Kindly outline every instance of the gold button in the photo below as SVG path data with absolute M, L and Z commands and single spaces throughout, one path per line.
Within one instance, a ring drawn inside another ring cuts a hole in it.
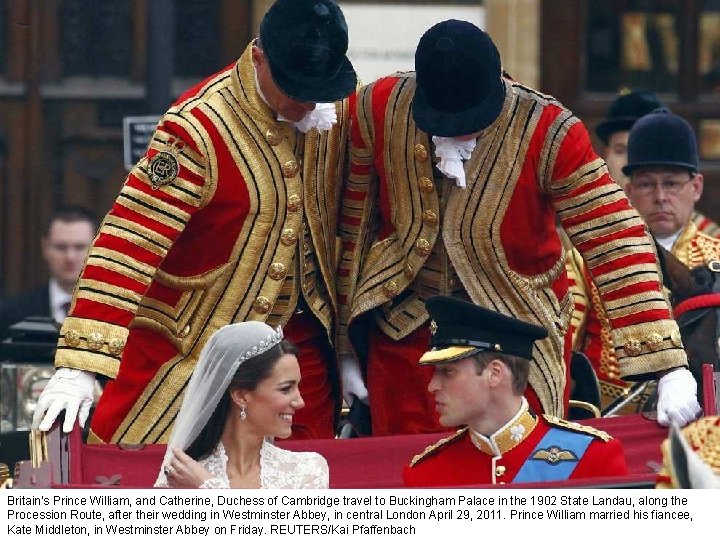
M 496 468 L 495 473 L 496 477 L 498 477 L 503 476 L 506 472 L 506 467 L 502 465 L 498 465 Z
M 102 333 L 97 332 L 93 332 L 89 334 L 87 341 L 88 341 L 88 348 L 91 350 L 99 350 L 103 347 L 104 343 L 104 337 Z
M 387 298 L 391 298 L 395 297 L 398 293 L 398 286 L 396 282 L 391 280 L 387 282 L 383 285 L 383 293 Z
M 408 277 L 412 278 L 415 274 L 413 266 L 409 263 L 406 263 L 403 269 L 403 273 Z
M 285 246 L 290 246 L 294 245 L 297 241 L 297 236 L 293 228 L 285 228 L 281 234 L 280 243 Z
M 303 269 L 305 273 L 309 273 L 312 268 L 312 266 L 310 262 L 309 261 L 305 261 L 303 265 Z
M 77 331 L 73 330 L 69 330 L 65 333 L 64 337 L 66 344 L 72 347 L 76 347 L 80 341 L 80 337 Z
M 118 338 L 113 338 L 108 341 L 108 350 L 111 354 L 115 356 L 119 356 L 122 352 L 124 348 L 125 344 L 125 340 Z
M 630 356 L 635 356 L 639 355 L 642 351 L 642 346 L 640 342 L 634 339 L 631 339 L 624 344 L 623 348 L 626 354 Z
M 254 303 L 254 310 L 258 313 L 263 314 L 267 313 L 270 309 L 270 303 L 269 299 L 263 296 L 258 296 Z
M 414 147 L 414 152 L 415 156 L 419 161 L 423 162 L 427 160 L 428 158 L 428 152 L 424 145 L 420 144 L 416 144 Z
M 178 333 L 178 337 L 179 337 L 183 338 L 188 336 L 189 335 L 191 330 L 191 326 L 187 323 Z
M 649 334 L 646 340 L 647 347 L 652 351 L 656 351 L 660 350 L 663 344 L 663 337 L 659 334 L 654 332 Z
M 290 160 L 284 164 L 282 168 L 284 177 L 288 178 L 292 178 L 297 175 L 299 170 L 299 166 L 298 162 L 294 160 Z
M 434 189 L 434 184 L 432 180 L 430 178 L 426 177 L 420 177 L 418 180 L 418 185 L 421 190 L 428 193 L 433 191 Z
M 279 144 L 283 139 L 283 135 L 277 130 L 272 128 L 267 130 L 265 135 L 266 139 L 270 145 L 275 146 Z
M 430 242 L 422 238 L 416 241 L 415 249 L 416 253 L 422 256 L 428 256 L 431 252 L 431 247 Z
M 671 341 L 674 346 L 678 347 L 682 346 L 682 340 L 681 335 L 679 330 L 673 330 L 670 335 L 670 337 Z
M 302 198 L 299 194 L 293 194 L 288 197 L 287 208 L 290 212 L 296 212 L 301 208 Z
M 268 274 L 272 279 L 278 281 L 283 279 L 286 275 L 287 271 L 286 266 L 282 263 L 277 262 L 271 264 L 269 269 Z
M 423 221 L 428 224 L 437 224 L 438 222 L 438 216 L 434 211 L 430 210 L 427 210 L 423 212 Z

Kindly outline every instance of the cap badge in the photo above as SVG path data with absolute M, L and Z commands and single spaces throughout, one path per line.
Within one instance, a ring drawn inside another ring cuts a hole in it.
M 430 325 L 430 331 L 431 335 L 435 335 L 437 331 L 438 327 L 437 322 L 436 324 L 435 320 L 431 320 Z

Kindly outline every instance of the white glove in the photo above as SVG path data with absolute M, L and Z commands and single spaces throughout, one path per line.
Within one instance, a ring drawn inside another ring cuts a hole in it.
M 684 426 L 699 416 L 702 410 L 697 400 L 697 384 L 689 370 L 683 368 L 674 370 L 661 377 L 658 384 L 657 422 L 664 426 L 676 424 L 680 427 Z
M 358 358 L 353 355 L 341 355 L 339 359 L 341 378 L 343 397 L 348 405 L 352 405 L 353 400 L 356 398 L 367 404 L 368 400 L 368 391 L 363 379 Z
M 90 372 L 67 368 L 59 368 L 48 383 L 39 398 L 34 412 L 32 430 L 48 431 L 62 410 L 66 409 L 65 417 L 63 425 L 63 432 L 71 432 L 77 416 L 80 427 L 84 427 L 88 417 L 93 401 L 94 393 L 95 374 Z

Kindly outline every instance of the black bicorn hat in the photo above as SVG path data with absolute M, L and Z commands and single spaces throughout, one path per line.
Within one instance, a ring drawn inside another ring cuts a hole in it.
M 283 93 L 296 100 L 310 102 L 334 102 L 351 94 L 356 88 L 357 76 L 346 54 L 348 46 L 348 28 L 342 12 L 334 0 L 277 0 L 266 13 L 260 25 L 261 46 L 269 62 L 273 79 Z
M 628 162 L 622 169 L 623 174 L 628 176 L 638 168 L 653 167 L 671 167 L 685 169 L 692 173 L 697 172 L 698 168 L 698 153 L 696 136 L 690 124 L 680 116 L 674 114 L 665 108 L 660 108 L 643 117 L 635 123 L 630 132 L 628 139 Z
M 637 120 L 656 109 L 662 107 L 662 104 L 654 93 L 649 91 L 639 90 L 619 95 L 610 105 L 607 111 L 606 118 L 596 125 L 595 132 L 604 144 L 607 145 L 612 134 L 619 131 L 629 131 Z
M 470 22 L 451 19 L 439 23 L 430 28 L 420 39 L 415 55 L 416 89 L 412 104 L 412 111 L 415 122 L 420 129 L 433 135 L 452 137 L 474 133 L 486 128 L 498 117 L 504 104 L 506 91 L 502 76 L 500 56 L 497 48 L 488 34 Z
M 485 351 L 491 351 L 531 359 L 534 341 L 548 337 L 546 328 L 519 320 L 456 298 L 443 296 L 435 296 L 427 299 L 425 305 L 431 319 L 430 325 L 431 337 L 430 350 L 423 355 L 419 361 L 421 365 L 437 364 L 454 361 Z

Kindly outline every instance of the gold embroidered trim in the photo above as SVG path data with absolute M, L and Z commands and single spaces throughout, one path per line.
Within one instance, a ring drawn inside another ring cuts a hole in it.
M 554 426 L 574 432 L 588 434 L 596 438 L 607 442 L 613 438 L 607 432 L 588 426 L 566 420 L 550 415 L 545 414 L 543 416 L 548 423 Z
M 490 437 L 497 447 L 502 456 L 523 442 L 533 431 L 537 427 L 538 419 L 529 412 L 526 401 L 524 403 L 524 409 L 517 419 L 504 426 Z M 474 446 L 484 453 L 490 455 L 496 455 L 495 449 L 491 446 L 486 438 L 471 429 L 470 434 Z
M 410 463 L 410 467 L 414 466 L 439 451 L 445 446 L 459 440 L 470 429 L 466 427 L 461 429 L 460 429 L 454 434 L 448 437 L 442 439 L 426 447 L 424 451 L 414 456 Z

